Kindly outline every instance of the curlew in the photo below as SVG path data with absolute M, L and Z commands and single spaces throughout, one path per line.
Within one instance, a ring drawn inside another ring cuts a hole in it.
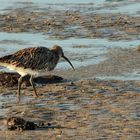
M 65 59 L 71 66 L 74 70 L 74 68 L 72 64 L 66 56 L 65 56 L 61 47 L 57 45 L 56 45 L 49 49 L 45 47 L 35 47 L 22 49 L 10 55 L 5 55 L 7 56 L 0 57 L 0 65 L 7 68 L 11 70 L 13 70 L 20 74 L 20 78 L 18 80 L 18 87 L 17 98 L 19 102 L 20 100 L 20 94 L 21 86 L 26 76 L 30 76 L 29 81 L 34 90 L 33 95 L 37 97 L 38 96 L 36 90 L 33 80 L 33 77 L 37 77 L 43 74 L 44 73 L 45 75 L 47 71 L 52 71 L 56 66 L 58 62 L 61 57 Z

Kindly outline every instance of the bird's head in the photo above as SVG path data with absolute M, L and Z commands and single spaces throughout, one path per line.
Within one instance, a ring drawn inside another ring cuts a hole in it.
M 53 51 L 59 55 L 57 56 L 64 58 L 71 66 L 75 71 L 74 67 L 68 58 L 64 55 L 63 50 L 60 46 L 56 45 L 55 45 L 50 49 Z

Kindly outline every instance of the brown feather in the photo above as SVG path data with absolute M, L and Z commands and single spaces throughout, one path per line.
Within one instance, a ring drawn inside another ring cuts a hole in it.
M 5 56 L 0 58 L 0 62 L 2 63 L 6 63 L 11 64 L 17 67 L 26 68 L 24 69 L 29 68 L 33 70 L 38 70 L 47 69 L 49 71 L 54 69 L 59 59 L 59 55 L 55 52 L 47 48 L 43 47 L 35 47 L 33 48 L 26 48 L 18 51 L 13 54 Z

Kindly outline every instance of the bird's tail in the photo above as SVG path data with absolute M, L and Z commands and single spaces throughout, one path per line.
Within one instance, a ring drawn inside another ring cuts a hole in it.
M 11 59 L 12 55 L 5 55 L 7 56 L 0 57 L 0 63 L 6 63 Z
M 10 59 L 11 59 L 11 55 L 7 55 L 7 56 L 0 57 L 0 66 L 5 67 L 6 67 L 6 64 L 9 63 Z

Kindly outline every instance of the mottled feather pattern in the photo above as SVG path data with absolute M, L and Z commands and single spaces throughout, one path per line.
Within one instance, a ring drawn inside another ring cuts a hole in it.
M 59 59 L 59 58 L 58 54 L 51 50 L 47 48 L 43 47 L 37 47 L 35 48 L 27 48 L 20 50 L 15 53 L 14 54 L 5 56 L 0 58 L 0 62 L 3 63 L 8 63 L 13 65 L 17 67 L 20 67 L 25 69 L 29 68 L 33 70 L 40 70 L 47 69 L 45 70 L 51 71 L 56 65 Z

